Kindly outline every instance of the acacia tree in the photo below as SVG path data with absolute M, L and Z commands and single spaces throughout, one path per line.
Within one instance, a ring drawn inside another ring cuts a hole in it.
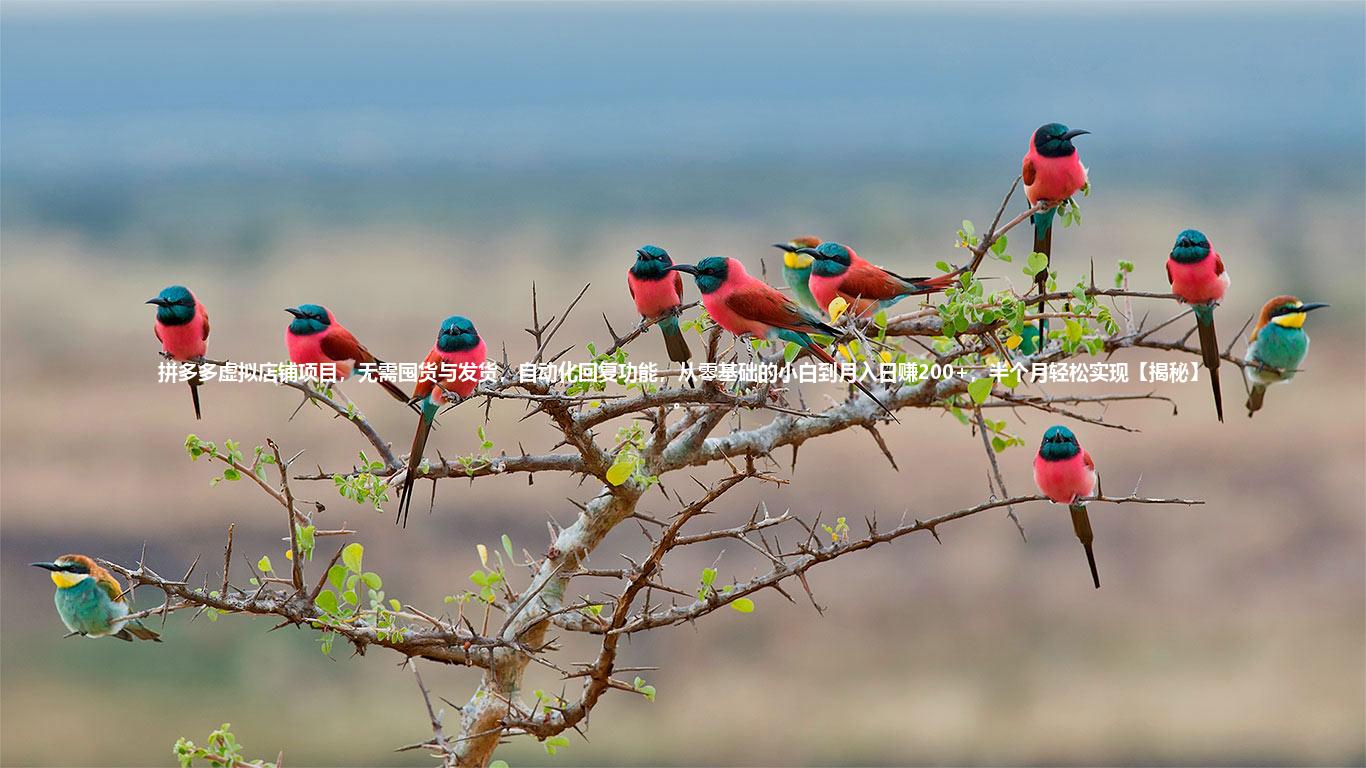
M 792 601 L 798 587 L 816 611 L 823 611 L 805 576 L 820 565 L 921 531 L 937 538 L 939 526 L 998 509 L 1020 525 L 1013 508 L 1048 499 L 1007 491 L 995 455 L 1025 443 L 990 413 L 1028 408 L 1106 428 L 1131 429 L 1104 417 L 1105 404 L 1127 400 L 1166 400 L 1150 392 L 1112 392 L 1090 396 L 1050 395 L 996 364 L 1065 362 L 1137 347 L 1200 356 L 1183 338 L 1163 342 L 1153 336 L 1182 315 L 1145 329 L 1147 315 L 1135 320 L 1134 301 L 1171 302 L 1174 295 L 1128 290 L 1132 264 L 1119 263 L 1112 286 L 1098 287 L 1093 273 L 1068 284 L 1052 271 L 1044 293 L 1007 288 L 987 293 L 977 275 L 983 263 L 1011 263 L 1006 234 L 1043 207 L 1041 203 L 1002 223 L 1018 178 L 983 235 L 965 220 L 957 241 L 972 258 L 941 302 L 902 314 L 839 318 L 838 350 L 853 363 L 921 363 L 929 370 L 875 390 L 887 410 L 850 387 L 845 400 L 809 409 L 798 391 L 776 383 L 706 381 L 696 386 L 526 380 L 504 350 L 496 380 L 480 384 L 473 400 L 518 399 L 553 426 L 561 441 L 543 453 L 491 454 L 488 440 L 474 455 L 423 463 L 418 476 L 433 482 L 552 472 L 578 476 L 598 488 L 567 527 L 555 528 L 544 554 L 517 556 L 507 536 L 491 557 L 482 547 L 471 590 L 437 610 L 386 599 L 379 576 L 365 569 L 355 530 L 321 528 L 320 507 L 295 497 L 295 482 L 331 482 L 343 497 L 380 507 L 407 465 L 363 414 L 324 387 L 293 382 L 305 399 L 348 420 L 367 445 L 360 467 L 295 475 L 292 461 L 271 438 L 248 457 L 236 442 L 187 438 L 188 453 L 224 464 L 221 480 L 250 480 L 282 509 L 291 555 L 286 572 L 276 572 L 267 556 L 253 563 L 248 585 L 232 581 L 234 524 L 229 525 L 220 578 L 192 585 L 195 565 L 180 579 L 163 577 L 142 559 L 134 566 L 105 563 L 137 587 L 153 587 L 166 595 L 161 605 L 132 614 L 140 618 L 191 609 L 212 614 L 253 614 L 320 633 L 326 653 L 338 639 L 361 653 L 375 646 L 407 658 L 430 717 L 431 739 L 406 748 L 428 750 L 448 766 L 486 766 L 504 738 L 529 735 L 554 753 L 610 690 L 653 700 L 655 689 L 622 659 L 620 641 L 630 635 L 694 622 L 722 609 L 753 611 L 753 596 L 769 589 Z M 788 511 L 774 515 L 762 504 L 736 526 L 714 527 L 699 523 L 727 492 L 746 481 L 784 484 L 803 443 L 849 431 L 864 430 L 895 469 L 896 461 L 880 431 L 915 409 L 949 411 L 981 439 L 990 472 L 986 497 L 976 505 L 888 524 L 872 513 L 856 524 Z M 670 556 L 695 544 L 733 540 L 759 556 L 768 570 L 744 581 L 725 581 L 714 567 L 692 575 L 667 571 Z M 433 703 L 416 661 L 480 668 L 483 681 L 449 720 Z M 685 324 L 704 337 L 708 362 L 755 358 L 790 364 L 796 350 L 726 341 L 704 315 Z M 530 363 L 559 361 L 575 347 L 554 353 L 556 335 L 589 287 L 557 314 L 543 321 L 533 285 Z M 589 560 L 609 532 L 629 521 L 644 533 L 639 552 L 622 555 L 626 565 L 607 567 Z M 203 755 L 244 765 L 231 734 L 219 731 L 203 747 L 181 740 L 176 749 L 185 765 Z M 619 336 L 608 321 L 609 345 L 584 345 L 594 361 L 625 363 L 629 347 L 652 323 Z M 566 680 L 562 694 L 529 696 L 521 683 L 530 663 L 554 670 Z M 567 658 L 555 641 L 561 633 L 584 633 L 600 640 L 587 658 Z M 1056 320 L 1041 348 L 1024 355 L 1017 348 L 1025 326 L 1041 318 Z M 1096 495 L 1090 503 L 1199 504 L 1196 500 L 1143 497 L 1136 488 L 1126 495 Z M 640 510 L 641 498 L 657 486 L 677 509 L 666 518 Z M 663 477 L 682 474 L 696 480 L 695 492 L 664 491 Z M 1021 272 L 1029 279 L 1044 266 L 1042 254 L 1030 254 Z M 1065 224 L 1079 222 L 1079 209 L 1069 200 L 1060 216 Z M 741 426 L 739 413 L 766 415 L 760 426 Z M 325 562 L 323 540 L 346 539 Z M 1242 367 L 1229 346 L 1221 359 Z

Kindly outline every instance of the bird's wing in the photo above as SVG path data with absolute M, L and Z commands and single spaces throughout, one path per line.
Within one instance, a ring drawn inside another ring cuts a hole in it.
M 1082 450 L 1083 460 L 1086 467 L 1090 470 L 1094 472 L 1095 465 L 1093 460 L 1088 451 Z
M 726 306 L 732 311 L 744 318 L 787 330 L 805 333 L 816 333 L 837 335 L 838 331 L 807 312 L 772 288 L 762 283 L 755 283 L 732 292 L 725 300 Z
M 1215 255 L 1215 274 L 1216 276 L 1224 274 L 1225 270 L 1225 266 L 1220 255 L 1216 251 Z
M 854 262 L 841 280 L 839 288 L 840 292 L 852 297 L 880 300 L 891 299 L 909 292 L 909 283 L 923 282 L 927 278 L 905 278 L 867 262 Z
M 118 602 L 124 602 L 124 597 L 122 589 L 119 583 L 111 574 L 106 571 L 102 571 L 93 575 L 93 577 L 100 588 L 104 590 L 111 600 Z
M 682 273 L 678 272 L 674 272 L 674 287 L 680 302 L 682 301 L 683 293 L 683 286 Z
M 1027 187 L 1034 183 L 1036 176 L 1036 170 L 1030 158 L 1027 155 L 1023 160 L 1021 173 L 1023 182 Z
M 202 305 L 201 307 L 203 320 L 203 326 L 202 339 L 207 341 L 210 331 L 209 317 L 206 309 L 202 309 Z
M 158 327 L 155 323 L 153 327 L 154 334 L 158 341 L 162 341 Z
M 628 273 L 627 281 L 628 289 L 633 300 L 635 299 L 634 287 L 630 278 L 630 276 Z
M 374 363 L 374 357 L 347 329 L 338 325 L 333 325 L 321 341 L 321 350 L 329 358 L 335 361 L 346 361 L 351 360 L 361 363 Z
M 1168 261 L 1166 265 L 1166 273 L 1170 285 L 1174 283 L 1170 261 Z
M 412 401 L 418 401 L 427 398 L 436 387 L 435 378 L 429 379 L 420 375 L 414 387 Z M 435 365 L 439 377 L 440 367 L 443 360 L 437 349 L 433 347 L 424 360 L 424 370 L 427 364 Z

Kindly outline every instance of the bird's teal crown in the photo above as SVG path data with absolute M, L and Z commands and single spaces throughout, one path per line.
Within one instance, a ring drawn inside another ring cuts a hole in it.
M 1080 447 L 1074 434 L 1066 426 L 1051 426 L 1044 434 L 1040 450 L 1040 456 L 1049 461 L 1056 461 L 1069 459 L 1077 455 L 1080 451 Z
M 194 318 L 196 303 L 191 293 L 186 287 L 179 285 L 172 285 L 163 289 L 156 297 L 146 302 L 157 305 L 156 320 L 164 325 L 182 325 L 188 323 Z
M 695 281 L 701 293 L 709 294 L 720 288 L 727 278 L 728 274 L 728 258 L 723 256 L 711 256 L 700 260 L 695 266 Z
M 463 316 L 453 315 L 444 320 L 441 326 L 437 344 L 439 349 L 445 352 L 453 352 L 470 350 L 479 344 L 479 336 L 472 322 Z
M 1033 139 L 1033 146 L 1039 154 L 1045 157 L 1067 157 L 1077 152 L 1071 140 L 1090 131 L 1068 129 L 1066 125 L 1059 123 L 1050 123 L 1042 126 L 1036 130 Z
M 813 273 L 826 277 L 838 276 L 848 270 L 851 263 L 851 255 L 849 249 L 844 245 L 834 242 L 823 242 L 811 254 L 815 260 L 812 269 Z
M 1211 252 L 1211 247 L 1207 238 L 1202 232 L 1192 229 L 1185 229 L 1178 235 L 1174 246 L 1171 252 L 1171 258 L 1179 263 L 1186 264 L 1192 264 L 1201 261 L 1209 256 Z
M 657 246 L 647 244 L 636 250 L 637 260 L 630 269 L 630 273 L 638 279 L 649 280 L 658 280 L 664 278 L 668 273 L 673 262 L 667 251 Z
M 302 304 L 295 308 L 286 310 L 296 317 L 289 326 L 289 331 L 296 335 L 309 335 L 325 331 L 331 324 L 328 312 L 324 306 L 313 304 Z

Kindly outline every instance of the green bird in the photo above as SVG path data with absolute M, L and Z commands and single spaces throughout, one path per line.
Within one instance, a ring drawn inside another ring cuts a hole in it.
M 1243 360 L 1249 364 L 1243 371 L 1251 389 L 1246 406 L 1250 417 L 1262 407 L 1266 390 L 1269 385 L 1289 380 L 1294 377 L 1307 352 L 1310 340 L 1303 328 L 1308 313 L 1330 305 L 1319 303 L 1305 304 L 1292 295 L 1282 295 L 1271 299 L 1263 307 L 1257 324 L 1249 336 L 1249 344 Z
M 47 570 L 57 588 L 54 599 L 59 616 L 72 635 L 95 637 L 111 636 L 130 642 L 135 639 L 161 642 L 159 635 L 136 620 L 128 621 L 124 619 L 130 612 L 130 606 L 119 582 L 105 569 L 86 556 L 77 554 L 66 554 L 52 561 L 30 564 Z
M 800 305 L 823 316 L 827 308 L 820 306 L 810 290 L 808 283 L 812 268 L 814 257 L 807 253 L 802 253 L 801 248 L 817 248 L 822 242 L 819 238 L 812 236 L 795 237 L 786 243 L 776 243 L 772 246 L 784 251 L 784 262 L 783 273 L 785 282 L 792 292 L 793 299 Z

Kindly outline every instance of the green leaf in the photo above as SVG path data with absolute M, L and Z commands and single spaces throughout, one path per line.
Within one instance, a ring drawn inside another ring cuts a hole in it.
M 950 272 L 951 268 L 949 264 L 945 261 L 940 260 L 935 263 L 935 268 L 942 272 Z
M 315 604 L 319 610 L 326 614 L 336 614 L 338 606 L 336 594 L 330 590 L 325 589 L 320 592 L 315 600 Z
M 784 349 L 783 357 L 786 364 L 791 364 L 800 352 L 801 347 L 794 342 L 787 342 Z
M 656 698 L 656 689 L 654 685 L 638 685 L 637 690 L 641 692 L 648 701 L 654 702 Z
M 348 570 L 355 573 L 360 573 L 362 569 L 363 546 L 357 542 L 353 542 L 344 548 L 342 554 L 342 560 Z
M 224 480 L 233 481 L 237 481 L 241 479 L 241 475 L 239 471 L 230 467 L 225 469 L 222 476 Z
M 270 558 L 266 555 L 264 555 L 258 560 L 257 567 L 261 572 L 268 572 L 272 571 Z
M 339 564 L 335 564 L 329 568 L 327 575 L 328 582 L 334 587 L 339 590 L 341 589 L 347 572 L 345 567 Z
M 374 572 L 366 572 L 362 574 L 361 578 L 369 589 L 374 590 L 380 590 L 382 587 L 382 581 L 379 575 Z
M 509 768 L 509 764 L 504 760 L 498 759 L 500 760 L 495 760 L 490 763 L 489 764 L 488 768 Z
M 507 534 L 503 534 L 501 537 L 502 548 L 509 558 L 509 565 L 513 564 L 516 559 L 513 552 L 511 539 Z
M 709 586 L 713 584 L 717 575 L 717 569 L 710 567 L 702 569 L 701 576 L 701 583 L 705 586 Z
M 614 486 L 620 486 L 630 477 L 634 468 L 634 463 L 629 457 L 621 456 L 609 469 L 606 475 L 607 481 Z
M 962 230 L 966 235 L 970 237 L 975 234 L 975 225 L 969 220 L 963 220 L 962 225 Z
M 747 614 L 753 612 L 755 608 L 755 604 L 751 599 L 742 597 L 737 599 L 730 604 L 733 609 L 738 612 Z
M 1037 252 L 1032 252 L 1028 258 L 1025 272 L 1029 275 L 1034 275 L 1042 271 L 1048 266 L 1049 260 L 1047 255 Z
M 994 381 L 990 376 L 973 380 L 968 384 L 967 389 L 970 396 L 974 403 L 979 405 L 985 402 L 990 395 Z
M 469 575 L 469 580 L 476 585 L 482 587 L 486 587 L 489 582 L 487 574 L 481 570 L 476 570 Z
M 1006 235 L 1002 234 L 993 243 L 990 250 L 998 256 L 1003 255 L 1006 249 L 1008 240 Z
M 1076 342 L 1081 340 L 1084 331 L 1082 325 L 1074 319 L 1068 318 L 1064 320 L 1066 332 L 1066 336 L 1071 342 Z
M 354 605 L 358 603 L 358 596 L 354 590 L 347 590 L 341 596 L 343 601 L 348 604 Z

